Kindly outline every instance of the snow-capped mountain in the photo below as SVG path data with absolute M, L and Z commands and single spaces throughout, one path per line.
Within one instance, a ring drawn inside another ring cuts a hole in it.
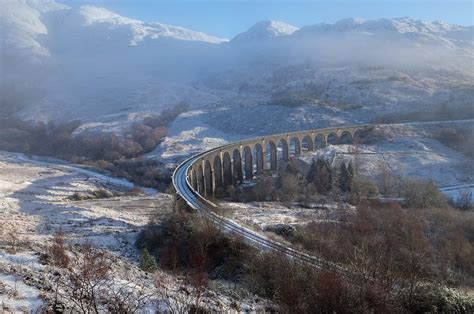
M 390 19 L 385 18 L 374 20 L 366 20 L 350 18 L 341 20 L 333 24 L 326 23 L 322 23 L 304 27 L 295 32 L 295 36 L 315 36 L 324 34 L 334 36 L 339 33 L 359 34 L 363 34 L 367 36 L 396 36 L 418 41 L 417 44 L 425 44 L 432 43 L 458 46 L 462 48 L 468 47 L 472 48 L 474 38 L 473 27 L 467 27 L 449 24 L 441 21 L 428 22 L 405 17 Z
M 268 20 L 270 21 L 262 21 L 255 24 L 251 28 L 244 32 L 239 34 L 233 38 L 231 42 L 253 41 L 258 40 L 264 40 L 273 38 L 281 36 L 289 35 L 295 32 L 298 28 L 289 24 L 279 21 Z
M 111 121 L 161 110 L 171 104 L 184 100 L 197 108 L 243 108 L 257 118 L 262 106 L 285 106 L 291 108 L 335 108 L 338 122 L 362 120 L 366 111 L 381 113 L 437 105 L 446 102 L 468 104 L 472 95 L 474 72 L 474 28 L 438 22 L 428 22 L 407 18 L 367 20 L 345 19 L 333 24 L 323 23 L 297 28 L 283 22 L 261 21 L 229 41 L 207 34 L 156 22 L 145 22 L 125 17 L 101 7 L 86 5 L 72 8 L 51 0 L 0 0 L 0 70 L 0 114 L 17 114 L 24 118 L 45 119 L 81 119 L 87 121 Z M 350 112 L 339 108 L 359 108 Z
M 211 43 L 219 43 L 227 41 L 227 39 L 220 38 L 180 27 L 155 22 L 151 23 L 147 23 L 137 20 L 124 17 L 114 13 L 104 8 L 88 5 L 80 7 L 80 14 L 84 20 L 84 26 L 91 26 L 95 24 L 106 24 L 111 29 L 127 28 L 131 34 L 130 43 L 131 45 L 135 45 L 147 39 L 153 40 L 162 37 L 180 40 L 195 41 L 199 41 Z

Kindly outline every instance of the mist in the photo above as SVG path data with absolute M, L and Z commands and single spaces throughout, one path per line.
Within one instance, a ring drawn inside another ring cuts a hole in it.
M 343 79 L 331 75 L 324 77 L 318 71 L 329 69 L 355 68 L 368 82 L 374 70 L 386 69 L 387 77 L 377 74 L 375 79 L 410 82 L 412 76 L 427 76 L 445 89 L 462 81 L 472 81 L 474 74 L 472 48 L 472 28 L 451 28 L 432 34 L 421 27 L 419 32 L 400 31 L 395 27 L 402 22 L 417 25 L 418 21 L 388 20 L 371 21 L 361 24 L 355 20 L 344 20 L 335 24 L 320 24 L 304 27 L 289 35 L 270 38 L 252 38 L 227 42 L 198 33 L 177 29 L 177 35 L 157 35 L 160 25 L 127 19 L 100 8 L 90 7 L 86 9 L 61 7 L 56 9 L 36 11 L 28 7 L 32 16 L 22 24 L 2 24 L 2 37 L 1 64 L 2 68 L 0 109 L 3 114 L 16 114 L 22 117 L 43 120 L 93 119 L 98 116 L 133 111 L 160 111 L 175 103 L 186 101 L 196 108 L 217 101 L 227 102 L 224 91 L 236 93 L 245 85 L 249 93 L 272 94 L 276 84 L 267 86 L 274 78 L 275 73 L 296 68 L 306 69 L 307 73 L 297 72 L 295 80 L 328 82 Z M 12 40 L 32 19 L 33 23 L 18 41 Z M 355 101 L 361 103 L 372 92 L 367 88 L 363 99 Z M 244 93 L 241 98 L 255 97 Z M 31 47 L 25 46 L 25 42 L 31 43 Z

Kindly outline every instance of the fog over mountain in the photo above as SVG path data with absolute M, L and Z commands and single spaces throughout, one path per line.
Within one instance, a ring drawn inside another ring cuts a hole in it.
M 155 22 L 149 23 L 121 16 L 106 9 L 90 5 L 72 8 L 51 0 L 5 0 L 0 3 L 0 113 L 4 115 L 14 114 L 26 119 L 47 120 L 80 119 L 87 122 L 129 119 L 147 112 L 158 112 L 170 105 L 186 100 L 194 108 L 217 108 L 214 126 L 219 129 L 220 114 L 236 114 L 244 107 L 257 115 L 266 114 L 268 105 L 301 109 L 302 114 L 320 114 L 323 120 L 329 110 L 344 110 L 331 122 L 340 123 L 363 120 L 374 112 L 384 113 L 427 108 L 449 102 L 453 106 L 471 106 L 473 97 L 474 61 L 474 28 L 440 22 L 426 22 L 409 18 L 368 20 L 345 19 L 333 24 L 323 23 L 297 28 L 283 22 L 271 21 L 258 22 L 248 30 L 229 40 L 175 26 Z

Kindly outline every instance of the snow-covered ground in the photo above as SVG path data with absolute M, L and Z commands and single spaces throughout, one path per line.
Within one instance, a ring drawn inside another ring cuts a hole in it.
M 44 265 L 39 256 L 44 253 L 54 234 L 59 231 L 63 232 L 69 245 L 88 243 L 112 256 L 116 261 L 113 271 L 114 280 L 144 289 L 149 293 L 154 292 L 156 281 L 160 281 L 160 295 L 151 298 L 157 304 L 166 301 L 178 303 L 184 301 L 190 288 L 182 279 L 159 270 L 152 277 L 139 269 L 137 263 L 138 252 L 135 246 L 136 237 L 140 229 L 149 221 L 150 215 L 165 215 L 170 212 L 171 195 L 159 193 L 150 189 L 141 195 L 126 195 L 133 185 L 124 180 L 114 178 L 51 158 L 29 158 L 21 154 L 0 152 L 0 296 L 1 312 L 34 312 L 43 305 L 44 296 L 49 292 L 42 290 L 55 270 L 51 265 Z M 205 292 L 202 301 L 204 307 L 227 312 L 236 300 L 228 295 L 236 293 L 235 289 L 228 289 L 217 282 L 212 282 L 210 290 Z M 245 296 L 246 291 L 237 293 L 241 298 L 238 303 L 241 308 L 252 311 L 268 307 L 269 303 L 264 300 L 254 300 L 251 295 Z M 72 195 L 90 196 L 99 189 L 106 190 L 111 197 L 71 200 Z
M 20 154 L 0 152 L 0 249 L 0 300 L 14 312 L 23 310 L 35 312 L 42 303 L 39 290 L 25 281 L 25 270 L 32 272 L 41 272 L 43 267 L 38 261 L 37 252 L 42 245 L 49 243 L 51 236 L 60 230 L 65 233 L 70 243 L 90 243 L 97 247 L 131 262 L 136 258 L 137 254 L 134 244 L 138 229 L 148 222 L 149 214 L 161 208 L 165 211 L 171 199 L 169 195 L 161 194 L 148 190 L 148 194 L 137 196 L 120 196 L 103 199 L 72 201 L 67 198 L 76 193 L 87 195 L 99 189 L 105 189 L 112 193 L 124 194 L 134 186 L 124 180 L 108 177 L 89 170 L 62 163 L 54 163 L 30 159 Z M 18 241 L 18 252 L 9 254 L 6 243 L 13 237 Z
M 242 224 L 250 227 L 258 231 L 266 231 L 270 227 L 277 225 L 290 225 L 294 226 L 298 225 L 305 224 L 311 221 L 338 221 L 340 217 L 340 213 L 353 211 L 354 208 L 346 204 L 327 204 L 323 206 L 320 204 L 314 208 L 304 208 L 295 204 L 286 204 L 271 202 L 262 202 L 240 203 L 220 201 L 219 203 L 224 216 L 231 217 Z
M 203 110 L 194 110 L 180 115 L 168 130 L 168 135 L 160 145 L 152 152 L 147 155 L 150 158 L 156 157 L 169 162 L 173 162 L 177 159 L 182 159 L 198 153 L 242 138 L 243 136 L 220 131 L 208 125 L 204 121 L 209 113 Z
M 300 158 L 308 163 L 313 159 L 322 154 L 330 154 L 334 155 L 333 164 L 338 164 L 343 160 L 350 161 L 357 166 L 360 174 L 370 177 L 375 178 L 382 164 L 387 166 L 392 170 L 394 174 L 413 178 L 433 181 L 440 188 L 474 183 L 474 164 L 472 160 L 458 152 L 451 149 L 443 145 L 434 139 L 424 138 L 391 138 L 380 142 L 374 145 L 360 145 L 356 148 L 352 145 L 334 145 L 324 150 L 308 154 Z
M 343 161 L 347 162 L 351 161 L 360 175 L 376 179 L 382 167 L 388 167 L 394 176 L 425 180 L 429 180 L 436 184 L 446 197 L 456 200 L 461 192 L 474 192 L 474 161 L 461 153 L 444 145 L 432 137 L 443 127 L 461 127 L 465 129 L 474 129 L 474 124 L 472 120 L 465 121 L 413 123 L 377 126 L 375 132 L 381 132 L 387 134 L 386 138 L 378 140 L 372 144 L 348 145 L 331 145 L 326 148 L 311 152 L 304 152 L 298 159 L 303 170 L 308 168 L 312 160 L 322 156 L 331 161 L 334 167 Z M 222 201 L 220 203 L 226 215 L 245 225 L 252 227 L 260 231 L 265 231 L 269 227 L 279 225 L 296 225 L 314 221 L 336 219 L 338 212 L 337 207 L 326 209 L 315 208 L 311 209 L 296 206 L 270 202 L 238 203 Z
M 299 158 L 309 164 L 311 160 L 322 154 L 332 157 L 333 164 L 337 164 L 343 161 L 351 161 L 357 167 L 360 174 L 372 178 L 376 177 L 381 166 L 385 165 L 392 171 L 393 175 L 416 179 L 429 180 L 436 184 L 446 196 L 456 198 L 460 191 L 472 189 L 474 182 L 474 160 L 444 145 L 432 137 L 443 127 L 450 126 L 466 127 L 472 129 L 474 125 L 473 121 L 459 121 L 461 122 L 431 123 L 416 123 L 380 126 L 376 128 L 380 130 L 389 131 L 389 137 L 370 145 L 365 144 L 356 146 L 352 145 L 335 145 L 319 151 L 308 153 Z

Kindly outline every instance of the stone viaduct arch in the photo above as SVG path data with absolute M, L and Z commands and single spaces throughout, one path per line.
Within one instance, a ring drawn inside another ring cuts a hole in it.
M 232 160 L 228 151 L 223 154 L 223 183 L 224 187 L 227 187 L 233 183 L 232 180 L 232 172 L 233 174 L 232 167 Z
M 206 196 L 212 195 L 214 190 L 213 179 L 214 179 L 211 166 L 211 162 L 209 160 L 205 160 L 204 165 L 204 192 Z
M 296 155 L 296 156 L 301 154 L 301 146 L 300 139 L 297 137 L 292 137 L 290 141 L 290 147 L 292 155 Z
M 264 168 L 264 151 L 261 144 L 259 143 L 258 143 L 254 145 L 253 154 L 254 152 L 256 174 L 259 174 L 263 172 Z
M 239 184 L 243 181 L 242 160 L 241 154 L 239 149 L 237 148 L 235 149 L 234 149 L 232 153 L 233 159 L 232 164 L 233 162 L 232 174 L 233 172 L 232 180 L 234 185 L 238 185 Z
M 214 176 L 214 180 L 213 187 L 214 185 L 214 190 L 218 187 L 224 187 L 223 182 L 223 171 L 221 159 L 219 156 L 215 156 L 214 159 L 213 168 Z
M 326 146 L 327 145 L 325 136 L 322 134 L 317 134 L 314 141 L 314 147 L 317 149 L 325 148 Z
M 372 125 L 362 125 L 346 127 L 321 129 L 266 136 L 229 144 L 209 151 L 203 154 L 199 160 L 195 161 L 188 170 L 188 184 L 200 195 L 208 197 L 215 194 L 216 189 L 221 188 L 225 189 L 230 185 L 240 185 L 244 180 L 250 180 L 264 171 L 278 171 L 280 163 L 286 163 L 291 155 L 299 155 L 303 152 L 316 150 L 331 145 L 357 143 L 372 129 Z
M 251 180 L 253 177 L 253 161 L 252 150 L 249 146 L 245 146 L 243 150 L 244 170 L 244 179 L 247 180 Z
M 349 144 L 353 142 L 353 135 L 348 131 L 343 131 L 340 136 L 339 139 L 339 144 Z
M 289 148 L 288 143 L 286 139 L 283 138 L 278 141 L 278 148 L 279 154 L 278 159 L 280 159 L 284 161 L 288 161 L 289 159 Z
M 270 169 L 272 171 L 276 171 L 277 169 L 277 157 L 278 159 L 277 152 L 277 147 L 274 141 L 270 140 L 269 142 L 268 140 L 266 147 L 266 151 L 268 158 L 266 158 L 266 163 L 267 161 L 269 162 L 269 166 L 266 166 L 266 169 Z
M 192 187 L 194 190 L 198 190 L 198 183 L 197 174 L 195 170 L 192 170 Z
M 204 194 L 204 179 L 202 165 L 200 165 L 198 166 L 197 175 L 197 190 L 200 195 Z
M 301 149 L 304 151 L 313 151 L 314 149 L 314 144 L 313 139 L 311 135 L 307 135 L 303 137 L 301 141 Z
M 330 145 L 337 145 L 339 142 L 339 138 L 337 134 L 337 132 L 333 132 L 328 135 L 327 135 L 326 139 L 326 143 Z

